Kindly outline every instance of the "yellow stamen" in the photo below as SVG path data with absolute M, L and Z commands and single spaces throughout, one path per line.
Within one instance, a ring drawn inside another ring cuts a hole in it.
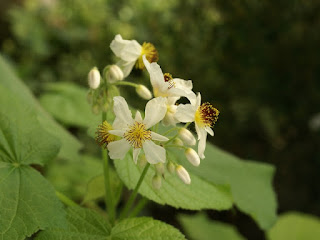
M 133 125 L 130 126 L 128 131 L 124 134 L 124 138 L 135 148 L 141 148 L 143 144 L 146 140 L 151 140 L 151 131 L 146 129 L 146 128 L 145 124 L 135 121 Z
M 174 87 L 175 87 L 175 82 L 174 82 L 171 74 L 169 73 L 165 73 L 164 76 L 164 81 L 169 83 L 168 89 L 170 89 Z
M 201 127 L 213 127 L 217 120 L 220 112 L 209 103 L 207 102 L 199 106 L 195 114 L 195 122 Z
M 156 49 L 153 44 L 144 42 L 142 46 L 141 54 L 138 59 L 136 63 L 136 68 L 141 69 L 141 70 L 145 68 L 142 57 L 144 55 L 146 55 L 146 59 L 151 63 L 153 62 L 157 62 L 159 58 L 158 53 Z
M 116 137 L 116 136 L 109 133 L 109 130 L 112 130 L 112 126 L 106 121 L 103 122 L 103 123 L 98 126 L 96 133 L 96 138 L 95 138 L 97 143 L 101 146 L 105 148 L 107 148 L 107 146 L 110 142 L 115 141 Z

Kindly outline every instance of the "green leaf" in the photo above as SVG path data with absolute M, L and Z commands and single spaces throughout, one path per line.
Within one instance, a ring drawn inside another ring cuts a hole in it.
M 40 229 L 44 229 L 48 227 L 59 226 L 63 226 L 65 223 L 65 217 L 62 205 L 56 197 L 55 192 L 51 185 L 35 170 L 28 166 L 15 166 L 14 164 L 5 162 L 0 162 L 0 201 L 1 205 L 0 212 L 0 239 L 6 240 L 7 239 L 23 240 L 27 236 L 29 236 Z
M 320 239 L 320 220 L 318 217 L 306 214 L 295 212 L 289 212 L 280 216 L 277 222 L 267 233 L 267 238 L 270 240 L 281 240 L 285 239 L 296 240 L 316 240 Z
M 165 240 L 169 239 L 180 240 L 184 240 L 184 237 L 178 230 L 171 226 L 162 222 L 147 217 L 133 218 L 126 219 L 118 223 L 111 229 L 106 221 L 94 211 L 77 207 L 68 208 L 68 223 L 66 227 L 62 228 L 51 228 L 39 233 L 35 240 L 57 240 L 55 239 L 72 240 L 74 239 L 81 240 L 93 239 L 98 240 Z
M 83 197 L 86 192 L 87 183 L 94 177 L 102 173 L 102 163 L 100 159 L 87 155 L 81 155 L 76 159 L 71 160 L 65 159 L 56 159 L 55 161 L 51 161 L 46 167 L 46 176 L 47 178 L 59 192 L 61 192 L 76 201 L 82 201 Z
M 38 240 L 58 240 L 56 239 L 71 240 L 75 239 L 80 240 L 86 240 L 90 239 L 99 240 L 106 240 L 110 233 L 110 226 L 102 217 L 92 210 L 82 208 L 78 207 L 73 207 L 68 209 L 67 214 L 67 224 L 64 226 L 59 228 L 57 227 L 50 228 L 46 230 L 39 233 L 35 239 Z
M 202 160 L 200 166 L 196 168 L 186 164 L 186 168 L 190 171 L 212 183 L 219 184 L 226 184 L 230 186 L 231 192 L 235 203 L 239 208 L 242 211 L 248 214 L 254 218 L 262 229 L 268 229 L 276 222 L 276 212 L 277 204 L 275 194 L 272 185 L 272 179 L 274 175 L 274 167 L 268 164 L 259 163 L 250 161 L 244 161 L 208 143 L 207 144 L 206 153 L 205 151 L 206 158 Z
M 181 208 L 194 210 L 205 209 L 214 209 L 221 210 L 230 208 L 232 205 L 232 199 L 228 188 L 224 186 L 219 186 L 209 182 L 202 178 L 195 175 L 190 171 L 191 181 L 192 181 L 190 185 L 184 184 L 176 175 L 172 175 L 166 172 L 162 182 L 162 186 L 158 191 L 152 187 L 152 178 L 155 174 L 155 170 L 153 166 L 151 166 L 142 184 L 139 189 L 139 193 L 149 199 L 161 204 L 167 204 L 177 208 Z M 133 162 L 132 156 L 132 152 L 129 152 L 124 160 L 115 160 L 114 163 L 120 178 L 129 189 L 133 189 L 137 183 L 142 171 L 140 167 Z
M 196 240 L 244 240 L 245 238 L 240 235 L 237 231 L 234 226 L 224 223 L 210 220 L 204 213 L 199 213 L 193 216 L 189 215 L 184 215 L 182 214 L 178 216 L 178 218 L 184 230 L 191 239 Z
M 61 83 L 55 83 L 47 84 L 45 88 L 49 91 L 40 97 L 40 102 L 43 107 L 57 119 L 67 125 L 71 126 L 88 127 L 94 125 L 98 125 L 101 121 L 101 116 L 93 115 L 90 105 L 86 101 L 87 97 L 88 89 L 82 87 L 71 83 L 59 82 Z
M 111 230 L 111 234 L 110 239 L 123 240 L 165 240 L 169 239 L 180 240 L 186 240 L 183 234 L 173 227 L 160 221 L 147 217 L 140 217 L 138 218 L 129 218 L 124 220 L 119 223 Z
M 6 108 L 5 114 L 13 118 L 14 119 L 21 115 L 23 120 L 23 115 L 19 114 L 18 110 L 11 106 L 11 101 L 15 100 L 20 107 L 20 109 L 26 109 L 30 112 L 34 113 L 39 122 L 41 126 L 45 129 L 51 134 L 56 137 L 61 141 L 61 146 L 59 156 L 65 158 L 74 159 L 77 157 L 79 149 L 81 148 L 81 143 L 74 137 L 52 119 L 52 117 L 46 112 L 43 109 L 27 87 L 25 86 L 23 82 L 18 79 L 11 68 L 4 60 L 0 54 L 0 86 L 2 87 L 0 90 L 0 102 L 3 103 L 1 107 L 2 109 Z M 6 96 L 5 98 L 4 93 Z

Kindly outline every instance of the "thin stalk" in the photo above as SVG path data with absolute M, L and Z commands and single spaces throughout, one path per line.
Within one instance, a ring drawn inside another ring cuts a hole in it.
M 62 193 L 58 191 L 54 192 L 56 193 L 56 195 L 60 200 L 62 202 L 66 205 L 70 207 L 73 207 L 78 205 L 72 200 L 66 196 Z
M 140 212 L 145 206 L 149 201 L 147 198 L 142 198 L 136 205 L 133 209 L 129 215 L 129 217 L 133 217 L 137 216 Z
M 112 84 L 115 85 L 123 85 L 135 87 L 135 88 L 139 86 L 140 85 L 131 82 L 123 81 L 118 81 Z
M 179 132 L 171 138 L 166 142 L 165 143 L 164 145 L 166 145 L 171 142 L 176 138 L 178 137 L 179 133 Z M 187 122 L 183 128 L 187 128 L 191 123 L 190 121 L 188 124 Z
M 130 196 L 125 206 L 120 214 L 119 219 L 120 220 L 127 216 L 128 212 L 132 206 L 137 195 L 139 189 L 144 178 L 145 177 L 148 170 L 150 166 L 150 162 L 149 164 L 148 162 L 144 169 L 141 175 L 135 188 L 133 192 Z
M 164 146 L 168 147 L 181 148 L 185 150 L 189 148 L 185 146 L 182 146 L 174 144 L 172 145 L 166 145 Z
M 105 202 L 109 218 L 111 225 L 114 225 L 115 219 L 115 210 L 114 206 L 112 193 L 111 189 L 110 178 L 109 163 L 108 154 L 106 149 L 102 149 L 103 165 L 104 176 L 105 192 Z M 102 112 L 102 122 L 106 120 L 107 116 L 106 112 Z

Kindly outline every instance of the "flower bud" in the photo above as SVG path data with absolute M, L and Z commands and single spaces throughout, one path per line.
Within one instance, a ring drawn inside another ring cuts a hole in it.
M 186 149 L 185 154 L 186 157 L 191 164 L 195 166 L 199 166 L 200 162 L 200 160 L 199 156 L 196 152 L 196 151 L 191 148 L 187 148 L 189 149 Z
M 156 172 L 160 175 L 164 174 L 165 168 L 164 169 L 164 164 L 162 162 L 158 162 L 160 163 L 155 164 Z
M 182 146 L 184 145 L 181 139 L 179 138 L 175 138 L 173 141 L 174 146 L 175 145 Z
M 97 89 L 99 87 L 100 83 L 100 74 L 99 70 L 95 67 L 91 69 L 88 75 L 88 83 L 90 88 L 93 89 Z
M 173 164 L 170 160 L 167 165 L 167 169 L 169 172 L 169 173 L 173 174 L 175 171 L 175 167 L 174 162 Z
M 152 98 L 152 94 L 148 88 L 143 85 L 142 86 L 141 84 L 137 86 L 136 89 L 137 94 L 141 97 L 146 100 L 148 100 Z
M 156 174 L 152 179 L 152 184 L 153 188 L 158 190 L 159 189 L 160 189 L 162 184 L 162 180 L 161 176 Z
M 108 82 L 112 83 L 123 80 L 124 76 L 122 71 L 119 66 L 115 65 L 111 65 L 109 68 L 107 73 L 106 76 Z
M 187 129 L 185 128 L 183 128 L 179 130 L 179 136 L 185 144 L 190 145 L 192 146 L 196 144 L 196 140 L 192 133 Z
M 186 184 L 190 184 L 191 182 L 191 180 L 189 174 L 185 168 L 183 166 L 179 165 L 176 168 L 176 172 L 180 179 Z

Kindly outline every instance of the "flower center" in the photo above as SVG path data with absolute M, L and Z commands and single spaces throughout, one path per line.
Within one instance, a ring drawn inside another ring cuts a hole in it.
M 112 130 L 112 126 L 106 121 L 103 122 L 103 123 L 98 126 L 96 133 L 96 141 L 99 145 L 104 147 L 105 149 L 109 143 L 116 140 L 116 136 L 109 133 L 109 130 Z
M 219 115 L 219 110 L 218 110 L 211 105 L 210 103 L 206 102 L 199 106 L 195 114 L 195 122 L 201 127 L 213 127 L 217 120 Z
M 165 73 L 164 76 L 164 81 L 169 83 L 168 89 L 170 89 L 174 87 L 175 87 L 175 82 L 174 82 L 171 74 L 169 73 Z
M 146 55 L 146 59 L 151 63 L 153 62 L 157 62 L 159 58 L 158 53 L 156 49 L 153 44 L 144 42 L 142 46 L 141 54 L 140 55 L 136 63 L 136 68 L 141 69 L 141 70 L 145 68 L 142 57 L 144 55 Z
M 145 124 L 141 123 L 136 121 L 135 123 L 130 126 L 129 125 L 129 129 L 126 133 L 125 131 L 124 138 L 135 148 L 141 148 L 143 143 L 147 140 L 151 140 L 151 131 L 146 129 L 146 128 Z

